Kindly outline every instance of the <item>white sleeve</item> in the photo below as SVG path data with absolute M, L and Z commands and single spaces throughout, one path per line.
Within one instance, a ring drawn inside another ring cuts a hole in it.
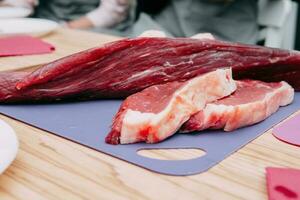
M 92 11 L 85 16 L 92 22 L 94 26 L 99 27 L 110 27 L 115 25 L 125 20 L 128 14 L 128 10 L 130 5 L 130 0 L 101 0 L 101 3 L 98 8 Z
M 17 7 L 24 7 L 32 9 L 34 9 L 32 8 L 38 4 L 38 1 L 36 0 L 3 0 L 2 3 Z

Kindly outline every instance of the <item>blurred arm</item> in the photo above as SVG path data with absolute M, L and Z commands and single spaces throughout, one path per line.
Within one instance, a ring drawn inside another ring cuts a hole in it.
M 32 8 L 38 4 L 38 0 L 0 0 L 0 6 L 9 6 L 20 7 L 24 7 L 34 9 Z
M 100 6 L 96 9 L 92 11 L 85 16 L 77 20 L 72 21 L 67 24 L 71 28 L 81 28 L 102 27 L 111 27 L 118 24 L 119 23 L 126 19 L 128 14 L 128 10 L 130 6 L 130 0 L 101 0 L 101 2 Z

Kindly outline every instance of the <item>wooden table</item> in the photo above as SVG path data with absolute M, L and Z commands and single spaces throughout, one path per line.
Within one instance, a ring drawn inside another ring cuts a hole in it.
M 181 199 L 258 199 L 266 199 L 265 167 L 270 166 L 300 168 L 300 158 L 299 147 L 292 146 L 279 141 L 271 135 L 271 131 L 267 132 L 205 173 L 183 177 L 177 177 L 157 174 L 104 154 L 90 149 L 3 116 L 0 116 L 14 128 L 20 140 L 20 148 L 17 158 L 12 165 L 0 178 L 0 199 L 106 199 Z M 57 50 L 52 54 L 18 57 L 0 58 L 0 70 L 19 69 L 26 67 L 33 67 L 69 54 L 110 41 L 118 39 L 114 37 L 91 33 L 61 29 L 54 33 L 42 38 L 56 46 Z M 168 152 L 160 151 L 145 153 L 149 156 L 159 157 L 163 159 L 178 157 L 193 157 L 197 151 L 189 150 L 173 150 Z

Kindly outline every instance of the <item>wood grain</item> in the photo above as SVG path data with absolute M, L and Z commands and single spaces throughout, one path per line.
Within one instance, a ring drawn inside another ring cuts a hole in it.
M 269 131 L 217 165 L 207 172 L 193 176 L 177 177 L 157 174 L 104 154 L 98 152 L 53 135 L 4 116 L 0 116 L 14 128 L 20 140 L 20 150 L 16 159 L 12 165 L 0 178 L 0 199 L 101 199 L 178 199 L 266 199 L 265 174 L 265 167 L 270 166 L 300 168 L 300 160 L 299 147 L 289 145 L 274 138 Z M 94 46 L 97 42 L 102 43 L 115 38 L 99 35 L 91 37 L 91 33 L 72 31 L 62 29 L 47 38 L 65 50 L 58 50 L 57 57 L 65 56 L 70 53 Z M 45 54 L 44 58 L 34 57 L 23 65 L 19 59 L 25 59 L 20 57 L 12 58 L 0 58 L 0 64 L 3 69 L 12 69 L 4 67 L 3 62 L 11 66 L 24 67 L 29 67 L 50 61 L 55 58 Z M 186 150 L 171 152 L 167 153 L 156 151 L 149 154 L 162 158 L 172 158 L 177 155 L 187 155 Z M 81 47 L 79 39 L 84 41 Z

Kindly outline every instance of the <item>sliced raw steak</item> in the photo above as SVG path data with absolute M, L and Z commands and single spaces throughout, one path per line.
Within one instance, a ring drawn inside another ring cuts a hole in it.
M 122 104 L 113 122 L 112 129 L 108 136 L 106 138 L 106 142 L 112 144 L 120 144 L 139 142 L 144 141 L 148 143 L 153 143 L 158 142 L 174 134 L 181 126 L 192 115 L 204 108 L 207 103 L 212 102 L 223 97 L 231 94 L 236 89 L 236 85 L 232 78 L 231 69 L 220 69 L 215 71 L 199 76 L 184 82 L 180 82 L 176 81 L 150 87 L 138 93 L 129 96 Z
M 219 129 L 224 128 L 225 131 L 231 131 L 239 128 L 257 123 L 265 119 L 278 110 L 279 106 L 284 106 L 289 104 L 292 102 L 294 95 L 294 91 L 292 87 L 285 82 L 273 83 L 267 83 L 259 81 L 249 80 L 242 81 L 236 81 L 237 85 L 237 90 L 231 95 L 215 102 L 207 104 L 205 108 L 191 117 L 181 128 L 181 132 L 186 132 L 197 131 L 207 129 Z

